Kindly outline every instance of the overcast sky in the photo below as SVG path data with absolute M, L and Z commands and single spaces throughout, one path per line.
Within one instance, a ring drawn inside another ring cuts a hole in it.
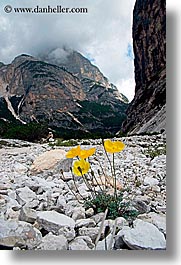
M 27 53 L 34 56 L 52 49 L 65 46 L 77 50 L 93 61 L 91 62 L 97 65 L 106 77 L 117 86 L 120 92 L 127 96 L 129 100 L 133 99 L 135 86 L 134 79 L 134 71 L 132 45 L 132 14 L 135 0 L 45 0 L 0 0 L 0 61 L 7 63 L 11 62 L 16 55 L 23 53 Z M 7 5 L 14 7 L 36 7 L 38 4 L 40 8 L 48 5 L 55 7 L 60 4 L 63 7 L 84 7 L 88 9 L 88 13 L 84 14 L 57 14 L 13 13 L 5 13 L 3 8 Z

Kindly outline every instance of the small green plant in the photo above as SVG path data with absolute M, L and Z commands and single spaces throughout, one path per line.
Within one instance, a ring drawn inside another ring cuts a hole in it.
M 77 141 L 72 139 L 70 140 L 65 140 L 60 138 L 56 138 L 54 142 L 50 142 L 49 145 L 52 146 L 65 146 L 66 147 L 75 146 L 79 143 Z
M 152 161 L 155 157 L 156 157 L 163 154 L 166 155 L 166 145 L 159 145 L 153 148 L 150 147 L 144 152 L 143 153 L 151 158 Z
M 130 210 L 130 203 L 126 203 L 121 200 L 123 200 L 122 193 L 119 194 L 116 199 L 113 195 L 112 195 L 104 193 L 99 193 L 101 194 L 96 195 L 95 199 L 90 200 L 86 200 L 84 204 L 86 209 L 89 208 L 93 208 L 95 213 L 104 212 L 105 212 L 106 209 L 108 209 L 107 218 L 109 219 L 113 219 L 113 220 L 120 216 L 121 216 L 128 220 L 129 221 L 133 221 L 131 220 L 135 219 L 138 214 L 138 211 L 134 210 Z

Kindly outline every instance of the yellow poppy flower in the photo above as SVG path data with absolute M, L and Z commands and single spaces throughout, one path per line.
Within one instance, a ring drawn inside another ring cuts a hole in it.
M 105 140 L 104 143 L 105 150 L 110 153 L 114 153 L 122 151 L 125 147 L 125 144 L 124 143 L 120 141 L 116 141 L 114 142 L 110 140 Z
M 83 159 L 79 160 L 78 160 L 74 162 L 73 167 L 72 169 L 74 174 L 78 176 L 81 176 L 85 174 L 89 171 L 90 167 L 90 166 L 89 162 L 88 162 Z
M 78 146 L 76 147 L 71 149 L 66 153 L 66 157 L 69 158 L 73 158 L 77 156 L 79 156 L 81 150 L 80 146 Z
M 87 150 L 83 150 L 81 149 L 79 156 L 81 159 L 85 159 L 89 157 L 90 156 L 91 156 L 95 153 L 96 149 L 97 148 L 91 148 Z

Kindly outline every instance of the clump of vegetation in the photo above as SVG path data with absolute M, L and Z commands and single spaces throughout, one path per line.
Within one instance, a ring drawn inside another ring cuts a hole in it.
M 155 157 L 156 157 L 160 155 L 166 155 L 166 144 L 164 145 L 159 145 L 155 147 L 154 148 L 150 147 L 145 151 L 143 152 L 145 155 L 150 157 L 152 161 Z
M 107 212 L 107 218 L 112 219 L 121 216 L 125 218 L 129 221 L 134 220 L 139 213 L 135 210 L 130 209 L 130 202 L 124 202 L 123 199 L 122 192 L 118 186 L 115 169 L 115 153 L 121 152 L 125 147 L 124 143 L 117 141 L 106 140 L 102 141 L 103 147 L 107 161 L 111 169 L 111 181 L 113 189 L 110 193 L 110 178 L 106 177 L 106 174 L 100 162 L 100 169 L 97 173 L 93 171 L 89 162 L 89 157 L 94 155 L 97 162 L 98 158 L 95 156 L 96 148 L 91 148 L 86 150 L 81 148 L 79 144 L 77 147 L 69 149 L 66 155 L 67 158 L 78 158 L 74 162 L 71 170 L 74 184 L 76 192 L 70 189 L 78 201 L 82 201 L 86 209 L 93 208 L 95 214 L 101 212 Z M 90 194 L 88 198 L 83 196 L 79 191 L 78 186 L 76 182 L 76 176 L 81 177 L 83 180 Z M 64 179 L 64 174 L 62 170 L 62 176 Z M 103 174 L 104 178 L 99 177 Z M 95 188 L 97 185 L 98 189 Z
M 78 145 L 78 142 L 77 141 L 72 139 L 68 140 L 65 140 L 61 138 L 56 138 L 54 142 L 50 142 L 49 145 L 52 146 L 63 146 L 67 147 L 74 146 Z
M 105 212 L 107 208 L 108 209 L 108 213 L 107 216 L 109 219 L 113 219 L 113 220 L 120 216 L 124 217 L 126 220 L 131 222 L 135 219 L 138 214 L 138 212 L 139 211 L 130 209 L 130 202 L 123 202 L 122 192 L 115 199 L 112 195 L 104 193 L 99 193 L 95 198 L 95 199 L 90 200 L 86 200 L 84 206 L 85 204 L 85 208 L 93 208 L 95 213 L 96 214 L 101 212 Z

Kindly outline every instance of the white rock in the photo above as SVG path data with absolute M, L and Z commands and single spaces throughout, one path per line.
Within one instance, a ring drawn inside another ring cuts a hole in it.
M 4 196 L 0 195 L 0 217 L 3 217 L 5 212 L 6 212 L 7 208 L 7 200 Z
M 166 205 L 160 205 L 162 206 L 159 205 L 157 206 L 156 207 L 157 211 L 166 213 Z
M 29 250 L 30 249 L 33 249 L 41 242 L 42 236 L 40 231 L 32 226 L 32 225 L 22 221 L 8 220 L 6 221 L 2 219 L 0 221 L 0 245 L 11 247 L 15 246 L 27 246 Z
M 77 207 L 75 208 L 74 209 L 72 214 L 72 218 L 75 220 L 81 219 L 85 219 L 85 208 L 81 207 Z
M 46 230 L 53 233 L 58 234 L 59 230 L 63 227 L 69 227 L 74 228 L 75 226 L 75 221 L 71 218 L 63 214 L 61 214 L 55 211 L 42 211 L 37 214 L 37 221 L 40 225 L 41 226 Z
M 151 212 L 147 214 L 138 215 L 137 218 L 141 219 L 141 220 L 149 222 L 155 225 L 159 230 L 165 234 L 166 234 L 166 215 L 161 213 L 160 214 L 154 213 L 156 212 Z
M 93 216 L 94 212 L 93 208 L 88 208 L 90 209 L 87 209 L 85 213 L 87 217 L 89 217 Z
M 47 191 L 52 190 L 55 186 L 56 184 L 52 181 L 48 181 L 44 179 L 37 176 L 32 176 L 32 178 L 27 180 L 25 183 L 25 185 L 29 187 L 29 188 L 33 190 L 35 189 L 35 190 L 40 187 L 44 190 L 42 191 Z
M 65 209 L 65 214 L 70 217 L 72 217 L 72 215 L 76 208 L 82 207 L 80 203 L 74 198 L 74 200 L 68 201 Z M 66 201 L 67 199 L 67 193 L 66 195 Z
M 74 227 L 70 227 L 64 226 L 65 227 L 61 227 L 58 231 L 58 234 L 61 235 L 63 235 L 68 241 L 68 242 L 72 241 L 75 237 L 75 231 Z
M 17 198 L 18 202 L 22 205 L 28 204 L 29 207 L 36 207 L 39 203 L 38 199 L 37 201 L 37 196 L 31 189 L 27 187 L 25 187 L 17 189 Z
M 57 200 L 57 204 L 56 205 L 59 209 L 60 211 L 64 212 L 66 207 L 66 203 L 65 196 L 61 195 L 60 195 Z
M 152 177 L 145 177 L 144 181 L 144 185 L 154 186 L 159 184 L 159 181 L 156 179 Z
M 78 234 L 80 236 L 89 236 L 94 243 L 96 239 L 99 232 L 100 228 L 96 227 L 87 228 L 85 227 L 81 227 L 80 229 L 79 227 Z
M 20 209 L 22 207 L 16 200 L 9 197 L 8 199 L 7 208 L 11 208 L 16 211 Z
M 15 190 L 9 190 L 8 192 L 8 196 L 11 200 L 12 199 L 16 200 L 16 194 Z
M 160 187 L 155 185 L 156 186 L 152 186 L 152 191 L 159 193 L 160 193 Z
M 70 172 L 64 172 L 62 177 L 61 175 L 61 178 L 65 181 L 73 180 L 72 179 L 72 173 Z
M 13 166 L 13 170 L 17 173 L 22 174 L 28 171 L 28 168 L 24 165 L 20 163 L 16 162 Z
M 107 249 L 111 250 L 113 247 L 113 245 L 110 246 L 111 242 L 112 235 L 110 234 L 106 237 L 107 238 L 100 241 L 98 241 L 98 243 L 96 247 L 96 250 L 109 250 Z
M 96 225 L 95 221 L 92 219 L 86 218 L 88 219 L 80 219 L 76 220 L 75 226 L 76 228 L 85 227 L 95 227 Z
M 91 216 L 91 220 L 92 218 L 95 222 L 97 224 L 102 221 L 104 214 L 102 211 L 101 213 L 99 213 L 95 215 Z
M 90 250 L 90 248 L 89 248 L 84 240 L 80 238 L 76 238 L 71 242 L 69 244 L 69 250 Z
M 49 170 L 54 168 L 54 167 L 58 165 L 58 167 L 64 171 L 69 171 L 72 164 L 72 159 L 67 159 L 66 156 L 66 152 L 62 149 L 57 149 L 53 150 L 47 151 L 37 157 L 33 163 L 33 164 L 31 168 L 31 172 L 35 174 L 38 173 L 46 171 L 44 170 Z
M 78 188 L 79 192 L 82 196 L 83 198 L 87 198 L 88 197 L 90 193 L 89 194 L 88 189 L 86 185 L 85 184 L 84 182 L 83 184 L 81 184 Z
M 8 208 L 5 214 L 5 218 L 8 219 L 13 219 L 18 220 L 19 218 L 20 211 L 15 211 L 11 208 Z
M 36 221 L 37 213 L 36 211 L 28 207 L 24 206 L 23 206 L 20 211 L 19 220 L 24 221 L 30 223 L 34 223 Z
M 57 236 L 50 233 L 43 237 L 43 238 L 40 244 L 38 245 L 37 249 L 46 250 L 67 250 L 68 248 L 68 244 L 67 240 L 64 236 L 60 235 Z
M 84 240 L 89 248 L 92 249 L 96 246 L 92 243 L 92 242 L 91 238 L 88 236 L 79 236 L 75 238 L 78 239 L 79 238 Z
M 142 249 L 159 250 L 166 249 L 166 241 L 164 235 L 159 231 L 157 227 L 150 223 L 137 219 L 134 223 L 134 227 L 133 229 L 125 230 L 122 238 L 125 243 L 132 249 Z
M 116 224 L 117 228 L 121 229 L 126 226 L 129 226 L 129 224 L 127 220 L 125 218 L 121 217 L 117 217 L 116 220 Z

